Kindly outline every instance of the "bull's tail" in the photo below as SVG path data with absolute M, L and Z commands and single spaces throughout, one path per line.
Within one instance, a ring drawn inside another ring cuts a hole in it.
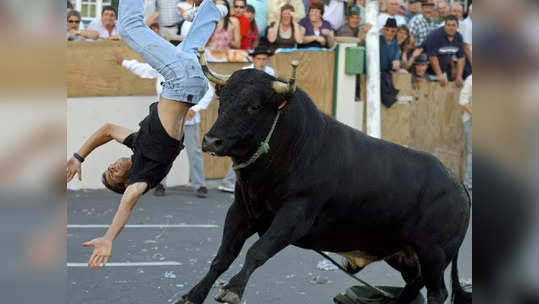
M 451 277 L 452 283 L 452 304 L 472 304 L 472 293 L 465 291 L 459 282 L 459 278 L 457 265 L 458 259 L 458 251 L 452 261 Z

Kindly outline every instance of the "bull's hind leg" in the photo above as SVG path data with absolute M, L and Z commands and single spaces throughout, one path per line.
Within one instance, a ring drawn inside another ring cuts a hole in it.
M 445 251 L 437 245 L 427 244 L 422 244 L 422 247 L 416 249 L 419 260 L 421 270 L 421 274 L 427 290 L 427 298 L 428 304 L 443 304 L 448 297 L 448 293 L 444 281 L 444 271 L 447 266 Z
M 306 235 L 312 225 L 314 218 L 313 214 L 318 211 L 318 206 L 305 200 L 289 202 L 282 207 L 276 215 L 268 230 L 250 247 L 247 253 L 244 265 L 239 273 L 237 273 L 223 289 L 216 295 L 216 300 L 223 303 L 239 304 L 246 285 L 250 277 L 254 271 L 282 249 Z
M 243 208 L 235 201 L 228 211 L 226 216 L 222 241 L 216 256 L 212 262 L 210 269 L 206 275 L 196 286 L 192 288 L 190 292 L 177 301 L 176 304 L 196 304 L 203 303 L 215 281 L 222 273 L 226 271 L 239 254 L 247 238 L 254 234 L 254 230 L 250 229 L 247 221 L 248 217 Z

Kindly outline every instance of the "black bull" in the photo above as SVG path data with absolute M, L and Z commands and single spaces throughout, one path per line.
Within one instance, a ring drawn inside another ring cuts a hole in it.
M 458 281 L 457 256 L 469 223 L 471 203 L 466 190 L 456 177 L 434 156 L 370 137 L 339 122 L 319 111 L 306 93 L 299 89 L 293 93 L 277 94 L 272 87 L 273 77 L 256 70 L 241 70 L 233 74 L 222 90 L 218 119 L 204 138 L 203 149 L 221 156 L 229 155 L 237 165 L 248 160 L 268 134 L 279 111 L 280 115 L 269 144 L 271 149 L 249 166 L 239 170 L 234 201 L 227 213 L 221 245 L 208 273 L 194 288 L 177 303 L 202 303 L 216 279 L 225 272 L 240 252 L 245 241 L 256 232 L 261 237 L 249 248 L 243 267 L 215 297 L 218 302 L 239 304 L 249 277 L 254 271 L 286 246 L 294 245 L 302 248 L 339 253 L 347 259 L 346 267 L 351 272 L 356 272 L 372 261 L 383 260 L 402 273 L 406 285 L 399 298 L 399 303 L 408 303 L 425 285 L 429 304 L 442 304 L 448 296 L 443 274 L 449 263 L 453 261 L 452 274 L 455 303 L 465 295 Z

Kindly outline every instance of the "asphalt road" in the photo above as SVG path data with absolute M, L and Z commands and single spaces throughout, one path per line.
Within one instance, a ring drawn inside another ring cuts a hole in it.
M 148 192 L 135 206 L 128 224 L 133 225 L 170 225 L 165 227 L 125 228 L 114 243 L 109 263 L 120 263 L 100 270 L 91 270 L 76 263 L 86 263 L 91 253 L 90 249 L 82 247 L 82 243 L 104 234 L 106 228 L 86 225 L 110 225 L 121 196 L 104 190 L 68 192 L 67 260 L 68 264 L 68 303 L 109 304 L 157 303 L 169 304 L 171 298 L 188 292 L 206 273 L 220 243 L 225 214 L 233 199 L 231 194 L 221 192 L 211 187 L 208 198 L 197 199 L 188 187 L 177 187 L 168 190 L 166 197 L 155 197 Z M 298 304 L 333 303 L 332 297 L 358 283 L 338 270 L 328 271 L 317 268 L 317 264 L 325 259 L 314 252 L 290 246 L 271 259 L 254 273 L 247 286 L 242 303 L 257 304 L 290 303 Z M 382 262 L 372 264 L 359 274 L 361 278 L 373 284 L 403 286 L 399 273 Z M 472 232 L 471 225 L 459 256 L 459 268 L 461 279 L 472 280 Z M 254 235 L 245 245 L 241 254 L 230 268 L 220 279 L 226 281 L 241 269 L 247 248 L 258 238 Z M 215 286 L 204 303 L 217 303 L 213 298 L 219 288 Z M 446 271 L 446 285 L 450 287 L 449 271 Z M 143 266 L 134 263 L 154 263 Z M 171 225 L 186 224 L 183 228 Z M 188 225 L 205 225 L 192 227 Z

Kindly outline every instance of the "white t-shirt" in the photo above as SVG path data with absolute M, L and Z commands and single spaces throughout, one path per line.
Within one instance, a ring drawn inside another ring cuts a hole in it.
M 345 22 L 344 8 L 344 4 L 343 0 L 331 0 L 326 6 L 325 4 L 323 19 L 327 21 L 332 25 L 333 29 L 339 29 Z
M 92 21 L 89 25 L 87 29 L 87 30 L 91 30 L 96 31 L 99 33 L 99 38 L 110 38 L 109 32 L 108 31 L 104 26 L 100 18 L 97 18 Z M 112 31 L 111 35 L 119 35 L 119 32 L 116 23 Z
M 472 75 L 471 75 L 466 78 L 466 79 L 463 84 L 463 88 L 461 90 L 459 100 L 459 104 L 463 106 L 467 104 L 472 104 Z M 463 112 L 462 121 L 465 122 L 471 118 L 470 114 L 465 110 Z
M 267 64 L 264 70 L 264 72 L 265 72 L 270 75 L 275 77 L 275 72 L 273 68 L 272 68 L 268 65 Z M 244 69 L 254 69 L 254 64 L 252 64 L 250 65 L 243 68 Z
M 461 28 L 461 32 L 463 36 L 463 42 L 470 45 L 470 50 L 472 50 L 472 21 L 468 16 L 462 23 L 460 27 Z

